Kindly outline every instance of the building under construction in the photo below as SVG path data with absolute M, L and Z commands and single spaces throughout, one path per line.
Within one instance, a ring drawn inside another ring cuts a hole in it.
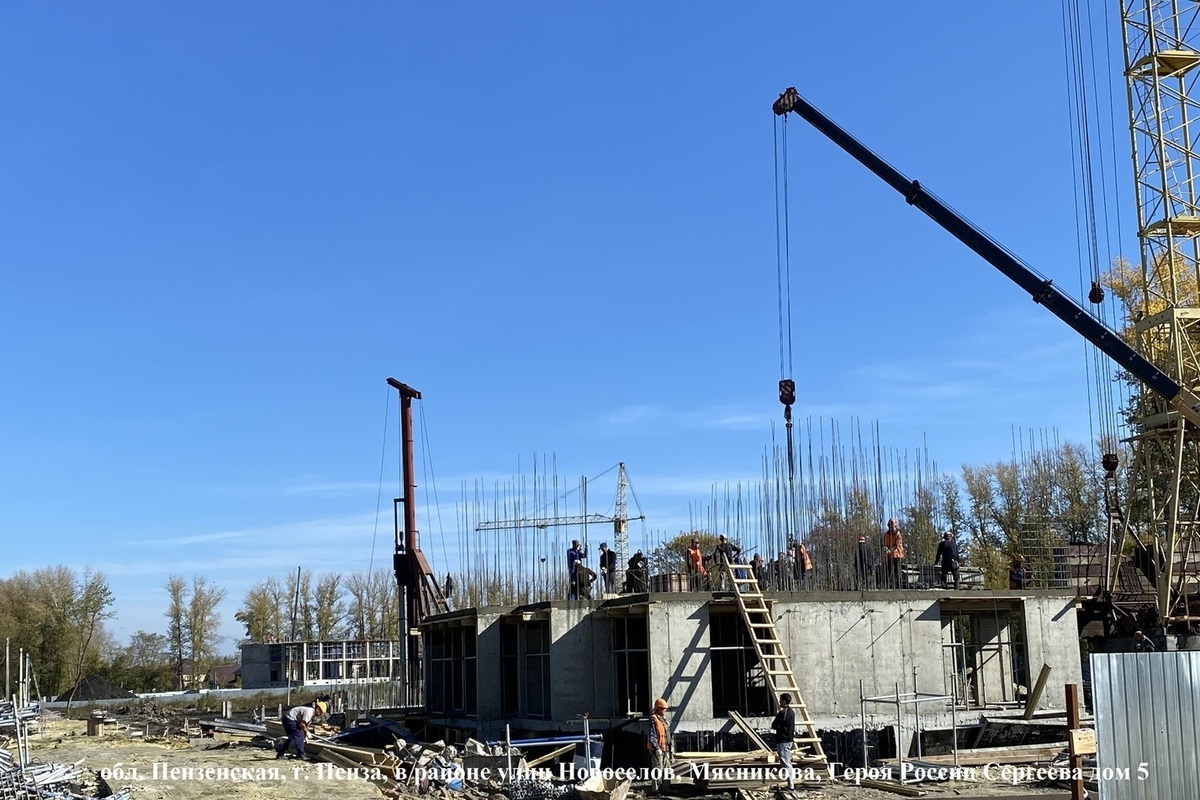
M 1196 114 L 1192 82 L 1200 64 L 1200 13 L 1192 6 L 1121 4 L 1136 181 L 1142 284 L 1124 300 L 1129 323 L 1117 333 L 1097 264 L 1087 309 L 815 109 L 793 88 L 780 95 L 772 110 L 781 121 L 800 116 L 1020 287 L 1094 347 L 1101 422 L 1103 485 L 1084 528 L 1072 527 L 1040 501 L 1015 510 L 1005 531 L 1008 556 L 1022 556 L 1030 573 L 1013 588 L 996 590 L 995 565 L 983 565 L 959 587 L 947 588 L 931 568 L 938 536 L 950 521 L 924 506 L 941 477 L 926 455 L 888 452 L 853 432 L 847 445 L 820 437 L 794 438 L 795 383 L 791 380 L 790 297 L 780 297 L 781 396 L 786 434 L 764 458 L 762 482 L 716 490 L 705 509 L 694 508 L 691 530 L 725 534 L 742 544 L 744 559 L 719 567 L 726 585 L 699 591 L 661 558 L 642 582 L 619 581 L 594 599 L 568 599 L 565 543 L 603 525 L 623 572 L 630 556 L 628 482 L 621 464 L 614 508 L 598 515 L 588 508 L 586 482 L 581 483 L 578 509 L 559 509 L 560 486 L 545 477 L 487 494 L 464 489 L 459 591 L 449 592 L 432 576 L 416 537 L 412 477 L 398 506 L 396 571 L 405 603 L 405 675 L 430 727 L 453 739 L 530 735 L 578 732 L 583 721 L 640 742 L 640 730 L 630 726 L 661 695 L 674 706 L 673 728 L 684 749 L 720 749 L 728 736 L 750 736 L 775 711 L 781 691 L 799 694 L 801 754 L 823 760 L 842 732 L 891 724 L 899 748 L 909 708 L 914 727 L 945 727 L 978 720 L 981 708 L 1062 709 L 1064 697 L 1042 686 L 1082 683 L 1081 628 L 1101 650 L 1139 626 L 1153 630 L 1160 647 L 1189 647 L 1197 620 L 1196 545 L 1200 363 L 1195 286 L 1200 282 L 1200 203 L 1192 177 L 1200 170 L 1189 131 Z M 902 572 L 888 583 L 853 559 L 856 533 L 873 546 L 888 516 L 906 516 L 909 549 Z M 786 561 L 796 541 L 808 542 L 816 564 L 802 583 Z M 780 565 L 767 581 L 748 558 L 754 553 Z M 1133 388 L 1129 395 L 1113 396 L 1118 370 Z M 403 421 L 408 472 L 411 476 L 411 423 Z M 392 380 L 405 404 L 420 394 Z M 779 285 L 790 286 L 789 266 L 782 260 Z M 1072 77 L 1082 81 L 1086 71 L 1073 59 Z

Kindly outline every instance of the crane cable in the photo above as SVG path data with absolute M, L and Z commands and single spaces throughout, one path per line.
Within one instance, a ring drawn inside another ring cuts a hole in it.
M 1094 305 L 1093 316 L 1109 325 L 1111 303 L 1107 306 L 1101 266 L 1100 220 L 1104 220 L 1105 250 L 1112 253 L 1112 243 L 1108 238 L 1112 214 L 1108 207 L 1107 192 L 1102 190 L 1108 179 L 1105 156 L 1106 142 L 1099 104 L 1089 100 L 1089 88 L 1099 97 L 1101 83 L 1096 74 L 1097 58 L 1094 30 L 1089 8 L 1085 13 L 1077 0 L 1063 0 L 1063 28 L 1065 44 L 1067 87 L 1074 139 L 1072 148 L 1076 185 L 1076 221 L 1081 289 L 1090 281 L 1089 299 Z M 1089 388 L 1089 418 L 1092 423 L 1098 422 L 1100 439 L 1109 444 L 1116 438 L 1116 407 L 1113 388 L 1115 383 L 1112 363 L 1093 347 L 1089 347 L 1091 358 L 1088 372 L 1094 379 L 1097 408 L 1092 408 L 1092 393 Z M 1115 162 L 1115 147 L 1111 147 L 1115 134 L 1110 130 L 1114 115 L 1111 90 L 1108 94 L 1110 126 L 1108 148 Z M 1118 253 L 1121 246 L 1119 205 L 1117 209 Z M 1088 277 L 1083 276 L 1085 258 L 1088 263 Z M 1106 63 L 1112 57 L 1109 52 L 1103 55 Z M 1102 188 L 1097 192 L 1097 182 Z
M 790 280 L 790 230 L 789 226 L 787 120 L 784 114 L 773 126 L 777 276 L 780 372 L 779 398 L 784 407 L 788 472 L 785 544 L 788 534 L 798 540 L 798 511 L 796 503 L 795 454 L 792 406 L 795 401 L 795 384 L 791 377 L 793 365 L 792 340 L 792 312 Z

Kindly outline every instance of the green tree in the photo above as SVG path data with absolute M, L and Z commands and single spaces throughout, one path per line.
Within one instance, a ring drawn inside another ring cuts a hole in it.
M 241 609 L 235 613 L 235 619 L 245 626 L 247 642 L 274 642 L 283 641 L 288 635 L 288 629 L 285 623 L 285 608 L 290 612 L 291 605 L 289 601 L 285 582 L 273 576 L 265 580 L 255 584 L 249 589 L 244 597 Z
M 84 671 L 94 668 L 100 661 L 108 636 L 103 622 L 111 616 L 112 594 L 102 574 L 89 571 L 78 574 L 68 567 L 60 565 L 30 572 L 20 571 L 0 582 L 0 635 L 10 640 L 10 648 L 30 652 L 36 664 L 40 691 L 57 696 L 71 687 Z
M 187 582 L 179 575 L 170 575 L 164 587 L 168 594 L 168 607 L 165 615 L 168 620 L 167 638 L 168 642 L 168 650 L 175 676 L 176 689 L 184 689 L 184 664 L 187 653 Z
M 220 643 L 219 630 L 221 619 L 216 607 L 226 597 L 226 589 L 217 586 L 202 576 L 195 576 L 192 581 L 190 595 L 186 613 L 186 636 L 192 668 L 191 673 L 196 681 L 202 680 L 211 665 Z
M 319 579 L 314 595 L 315 605 L 313 616 L 316 638 L 323 640 L 335 638 L 342 634 L 346 611 L 346 604 L 342 596 L 340 573 L 327 573 Z

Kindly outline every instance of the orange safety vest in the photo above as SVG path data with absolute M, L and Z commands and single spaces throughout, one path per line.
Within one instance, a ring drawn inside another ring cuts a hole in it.
M 658 744 L 658 750 L 664 752 L 669 749 L 668 744 L 667 730 L 664 722 L 661 716 L 657 714 L 651 714 L 651 723 L 654 727 Z M 648 749 L 655 749 L 653 742 L 648 737 L 647 742 Z
M 801 543 L 796 546 L 795 557 L 802 564 L 804 571 L 813 571 L 813 566 L 805 545 Z
M 904 549 L 903 536 L 898 532 L 885 532 L 884 537 L 884 542 L 887 553 L 886 556 L 892 559 L 903 559 L 904 555 Z
M 686 553 L 687 567 L 687 572 L 696 572 L 700 574 L 706 574 L 706 570 L 703 563 L 703 552 L 698 546 L 696 547 L 689 547 Z

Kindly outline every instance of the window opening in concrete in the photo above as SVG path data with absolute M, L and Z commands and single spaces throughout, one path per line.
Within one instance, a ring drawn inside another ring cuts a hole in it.
M 516 716 L 519 712 L 519 629 L 516 624 L 502 624 L 500 628 L 500 709 L 502 714 Z
M 946 693 L 954 697 L 958 706 L 973 707 L 1017 703 L 1024 699 L 1030 688 L 1026 637 L 1020 613 L 1006 604 L 997 603 L 990 608 L 941 608 L 944 641 L 949 643 L 943 650 L 943 658 Z
M 710 647 L 713 707 L 715 716 L 726 716 L 731 710 L 750 716 L 764 716 L 771 713 L 770 700 L 764 675 L 752 642 L 740 616 L 733 613 L 714 613 L 710 612 Z
M 427 641 L 428 665 L 427 703 L 431 712 L 451 715 L 475 715 L 477 711 L 476 700 L 476 683 L 475 634 L 473 629 L 459 627 L 430 631 Z
M 616 671 L 616 707 L 619 713 L 646 712 L 652 701 L 649 693 L 648 632 L 648 619 L 642 615 L 612 618 L 613 648 Z
M 525 622 L 522 626 L 523 634 L 521 638 L 524 648 L 524 709 L 526 717 L 548 719 L 551 715 L 550 695 L 549 624 L 547 620 Z

